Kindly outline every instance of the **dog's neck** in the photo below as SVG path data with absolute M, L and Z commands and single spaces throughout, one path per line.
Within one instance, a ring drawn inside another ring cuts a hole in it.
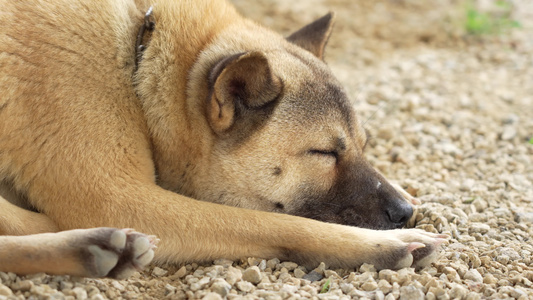
M 199 176 L 210 170 L 201 170 L 200 166 L 209 165 L 200 163 L 196 165 L 191 163 L 208 159 L 212 143 L 210 128 L 205 119 L 205 98 L 208 94 L 191 97 L 191 90 L 204 88 L 188 84 L 190 73 L 200 54 L 216 35 L 240 17 L 232 6 L 223 1 L 195 1 L 195 9 L 188 9 L 189 1 L 179 1 L 161 0 L 153 7 L 153 18 L 157 24 L 151 35 L 149 46 L 144 49 L 138 68 L 133 77 L 135 91 L 139 98 L 145 115 L 152 143 L 153 156 L 158 175 L 158 184 L 165 188 L 180 192 L 185 195 L 194 196 L 190 192 L 198 188 L 189 182 L 190 178 Z M 188 186 L 190 190 L 183 190 L 182 186 Z M 202 24 L 200 29 L 197 24 Z

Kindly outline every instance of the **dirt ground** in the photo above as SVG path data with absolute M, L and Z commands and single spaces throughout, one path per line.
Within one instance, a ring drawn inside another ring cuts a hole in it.
M 360 120 L 373 136 L 366 154 L 371 162 L 389 178 L 397 182 L 422 201 L 413 226 L 434 232 L 443 232 L 451 236 L 450 243 L 444 246 L 437 262 L 421 270 L 377 271 L 369 264 L 355 270 L 331 270 L 322 265 L 313 271 L 289 262 L 251 258 L 238 262 L 216 261 L 211 265 L 155 266 L 124 281 L 83 279 L 41 274 L 24 278 L 0 272 L 0 299 L 226 299 L 529 299 L 533 298 L 533 2 L 516 0 L 500 6 L 496 1 L 473 1 L 470 6 L 464 2 L 451 0 L 416 1 L 412 0 L 309 0 L 303 1 L 259 0 L 255 1 L 233 0 L 244 15 L 285 34 L 330 11 L 336 11 L 336 25 L 326 53 L 326 60 L 345 87 L 359 113 Z M 465 30 L 468 9 L 494 20 L 501 18 L 518 22 L 521 28 L 505 30 L 482 35 L 470 34 Z

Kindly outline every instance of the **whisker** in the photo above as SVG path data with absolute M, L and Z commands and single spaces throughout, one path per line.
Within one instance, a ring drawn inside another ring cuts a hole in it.
M 366 125 L 367 122 L 373 119 L 373 118 L 377 113 L 378 112 L 384 108 L 384 103 L 383 103 L 378 106 L 378 107 L 372 114 L 369 118 L 362 123 L 363 126 Z

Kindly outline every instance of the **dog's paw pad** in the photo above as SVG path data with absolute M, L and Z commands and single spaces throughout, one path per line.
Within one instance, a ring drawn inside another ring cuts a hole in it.
M 428 265 L 437 258 L 439 246 L 447 241 L 448 235 L 430 233 L 419 229 L 410 229 L 408 230 L 402 230 L 400 239 L 408 243 L 407 248 L 409 255 L 413 257 L 411 267 L 423 267 Z
M 419 229 L 405 229 L 401 230 L 385 231 L 384 233 L 389 240 L 389 248 L 391 260 L 383 260 L 384 264 L 379 267 L 380 269 L 387 268 L 401 269 L 407 267 L 413 267 L 417 268 L 426 266 L 437 259 L 439 246 L 443 243 L 447 241 L 448 236 L 445 235 L 429 233 Z
M 424 241 L 424 247 L 419 248 L 412 250 L 413 262 L 412 267 L 419 268 L 424 267 L 428 265 L 432 262 L 435 261 L 438 255 L 438 250 L 440 245 L 447 242 L 449 237 L 446 235 L 440 235 L 434 234 L 431 241 Z
M 115 267 L 118 261 L 119 256 L 116 252 L 103 249 L 96 245 L 91 245 L 87 248 L 92 256 L 92 260 L 94 268 L 96 272 L 95 276 L 100 277 L 104 276 L 109 273 L 110 270 Z
M 155 245 L 159 240 L 155 237 L 136 232 L 132 229 L 98 228 L 93 229 L 87 229 L 87 235 L 77 235 L 76 241 L 79 243 L 81 238 L 85 239 L 87 253 L 85 262 L 88 272 L 87 276 L 96 277 L 126 278 L 138 270 L 142 270 L 148 264 L 153 260 Z
M 112 247 L 120 251 L 125 247 L 127 235 L 125 230 L 114 230 L 110 237 L 109 242 Z
M 155 244 L 159 241 L 155 236 L 148 236 L 144 237 L 138 238 L 133 242 L 133 251 L 134 263 L 138 269 L 142 269 L 151 262 L 154 256 L 154 249 L 156 248 Z
M 154 236 L 149 236 L 128 229 L 123 231 L 126 233 L 126 241 L 125 246 L 115 267 L 105 276 L 108 277 L 119 279 L 127 278 L 136 271 L 141 270 L 153 260 L 155 245 L 158 241 Z

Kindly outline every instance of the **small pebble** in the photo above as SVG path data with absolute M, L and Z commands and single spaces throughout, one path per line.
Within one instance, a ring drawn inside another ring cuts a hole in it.
M 299 268 L 298 268 L 294 270 L 294 276 L 297 278 L 302 278 L 307 274 L 304 271 Z
M 425 296 L 423 292 L 415 287 L 410 285 L 408 286 L 402 286 L 400 289 L 400 300 L 424 300 Z
M 5 296 L 7 297 L 13 295 L 13 292 L 8 287 L 1 284 L 0 285 L 0 296 Z
M 261 272 L 257 266 L 252 266 L 245 270 L 242 274 L 242 279 L 251 283 L 256 284 L 260 282 L 262 278 Z
M 286 268 L 288 271 L 292 271 L 298 267 L 298 264 L 297 264 L 293 262 L 284 262 L 279 265 L 283 268 Z
M 365 282 L 361 285 L 361 288 L 365 291 L 373 291 L 377 289 L 378 288 L 378 284 L 372 279 Z
M 272 270 L 276 270 L 276 267 L 280 264 L 280 260 L 276 258 L 272 259 L 271 259 L 266 262 L 266 266 Z
M 218 278 L 217 277 L 211 286 L 211 290 L 216 293 L 223 297 L 226 297 L 231 289 L 232 286 L 227 282 L 224 279 Z
M 470 269 L 465 273 L 464 278 L 465 279 L 471 280 L 475 282 L 483 282 L 483 278 L 481 274 L 475 269 Z
M 208 293 L 201 299 L 204 300 L 222 300 L 225 299 L 218 294 L 213 292 L 212 292 Z
M 230 266 L 228 269 L 226 276 L 226 281 L 231 285 L 233 285 L 238 281 L 242 279 L 242 271 L 236 268 Z
M 166 275 L 168 272 L 168 270 L 165 270 L 161 268 L 157 267 L 155 267 L 152 272 L 152 275 L 157 277 L 161 277 Z
M 32 281 L 26 280 L 22 280 L 20 281 L 16 281 L 15 283 L 11 284 L 11 289 L 16 291 L 25 292 L 30 290 L 34 285 Z
M 252 283 L 245 281 L 240 281 L 235 284 L 237 288 L 241 291 L 246 292 L 251 292 L 254 287 Z
M 314 270 L 310 272 L 302 277 L 302 279 L 308 280 L 312 282 L 318 281 L 324 278 L 324 276 L 323 275 L 319 273 Z
M 482 280 L 483 280 L 483 283 L 488 284 L 496 284 L 498 282 L 497 278 L 493 275 L 489 273 L 485 275 Z M 475 278 L 478 280 L 480 279 Z

